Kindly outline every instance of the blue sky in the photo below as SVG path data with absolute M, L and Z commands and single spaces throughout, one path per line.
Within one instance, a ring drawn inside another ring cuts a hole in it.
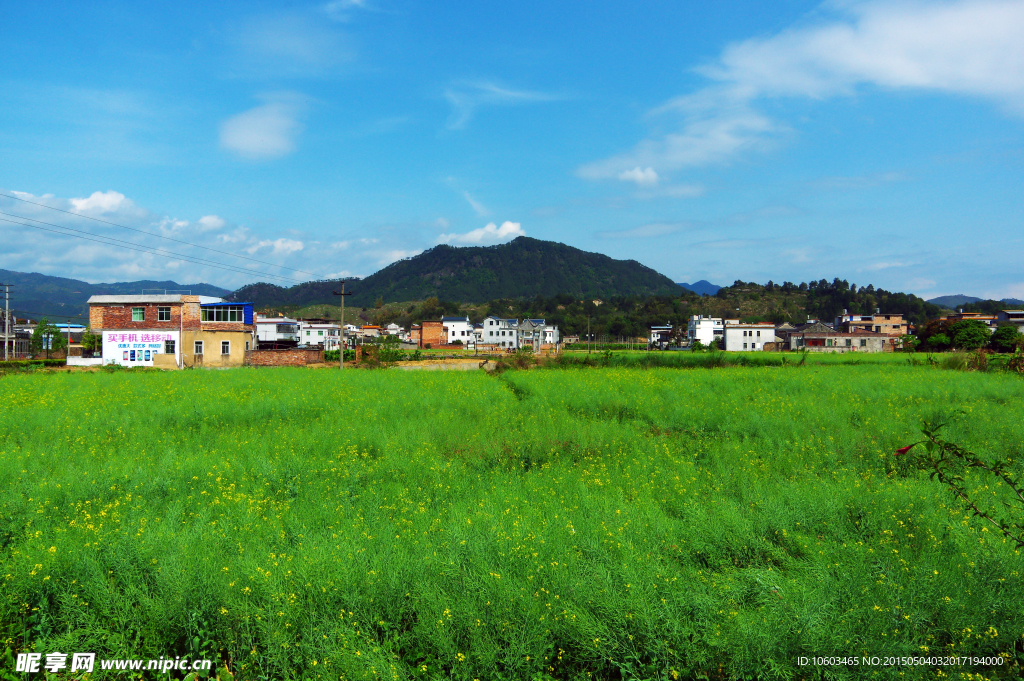
M 165 278 L 233 287 L 246 283 L 371 274 L 388 263 L 439 244 L 489 245 L 525 234 L 644 263 L 678 281 L 797 281 L 835 277 L 930 297 L 950 293 L 1024 298 L 1024 200 L 1024 2 L 938 2 L 612 3 L 424 3 L 401 0 L 336 0 L 328 2 L 175 3 L 24 3 L 8 5 L 0 32 L 0 192 L 69 212 L 0 197 L 0 212 L 78 230 L 253 271 L 230 271 L 0 222 L 0 268 L 69 276 L 93 282 Z M 214 254 L 160 236 L 218 249 Z M 125 231 L 89 216 L 148 232 Z

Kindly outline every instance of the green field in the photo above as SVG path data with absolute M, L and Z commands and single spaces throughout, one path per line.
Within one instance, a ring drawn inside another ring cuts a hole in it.
M 1005 667 L 945 667 L 946 677 L 1011 678 L 1024 659 L 1024 557 L 965 510 L 948 491 L 892 452 L 920 438 L 921 418 L 954 417 L 943 435 L 987 457 L 1011 457 L 1019 475 L 1024 452 L 1024 379 L 1010 374 L 954 371 L 891 360 L 879 364 L 812 358 L 804 365 L 694 369 L 616 367 L 504 372 L 443 372 L 263 370 L 10 374 L 0 379 L 0 652 L 92 651 L 100 658 L 208 657 L 243 679 L 532 679 L 845 678 L 938 678 L 933 667 L 822 668 L 798 667 L 798 656 L 1007 655 Z M 971 476 L 967 484 L 985 504 L 1000 501 L 988 478 Z

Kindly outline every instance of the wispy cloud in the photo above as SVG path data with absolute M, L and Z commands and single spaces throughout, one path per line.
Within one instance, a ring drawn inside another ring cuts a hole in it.
M 464 191 L 463 196 L 479 217 L 486 217 L 490 215 L 490 211 L 482 204 L 473 198 L 468 191 Z
M 452 243 L 471 244 L 477 245 L 482 244 L 491 244 L 509 240 L 526 235 L 520 223 L 505 221 L 500 227 L 492 222 L 481 228 L 462 234 L 453 233 L 449 234 L 443 234 L 438 237 L 438 242 L 448 244 Z
M 626 170 L 618 174 L 618 179 L 624 181 L 633 182 L 640 186 L 649 185 L 657 185 L 659 177 L 657 173 L 650 167 L 642 169 L 638 166 L 630 170 Z
M 676 233 L 693 228 L 695 223 L 689 222 L 656 222 L 625 230 L 600 232 L 597 235 L 602 238 L 623 239 L 639 239 L 663 236 Z
M 304 242 L 286 238 L 279 238 L 274 240 L 261 240 L 246 249 L 248 253 L 252 254 L 265 249 L 270 249 L 271 253 L 275 255 L 287 255 L 304 250 Z
M 352 60 L 354 52 L 346 35 L 337 24 L 315 11 L 296 11 L 256 15 L 248 18 L 230 32 L 229 40 L 234 49 L 230 68 L 233 75 L 246 78 L 319 78 L 335 75 L 340 66 Z
M 561 95 L 541 92 L 510 89 L 491 82 L 476 81 L 455 83 L 445 90 L 444 95 L 452 107 L 452 111 L 447 123 L 448 129 L 455 130 L 462 129 L 473 117 L 477 109 L 486 106 L 506 106 L 553 101 L 565 98 Z
M 636 167 L 651 168 L 660 175 L 673 170 L 728 162 L 742 154 L 764 151 L 783 141 L 790 127 L 759 112 L 756 105 L 760 99 L 781 97 L 819 99 L 856 94 L 861 88 L 902 89 L 979 97 L 994 102 L 1015 115 L 1024 115 L 1024 4 L 1018 0 L 962 0 L 942 3 L 859 1 L 826 3 L 818 16 L 828 17 L 766 37 L 750 39 L 728 46 L 716 60 L 695 70 L 713 82 L 708 87 L 672 100 L 650 112 L 649 117 L 662 123 L 666 117 L 679 119 L 675 131 L 643 140 L 631 151 L 579 167 L 579 176 L 595 180 L 616 178 Z
M 226 119 L 220 126 L 220 143 L 222 147 L 250 160 L 266 160 L 280 157 L 292 153 L 295 149 L 295 140 L 302 128 L 299 118 L 305 106 L 302 97 L 294 93 L 277 93 L 264 97 L 266 103 Z

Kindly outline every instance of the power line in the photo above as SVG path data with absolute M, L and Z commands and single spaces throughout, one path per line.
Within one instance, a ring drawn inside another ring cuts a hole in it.
M 28 220 L 59 229 L 86 235 L 86 239 L 95 241 L 102 239 L 117 243 L 107 245 L 122 245 L 133 250 L 141 250 L 141 252 L 150 252 L 162 256 L 169 255 L 179 258 L 183 258 L 195 264 L 206 265 L 239 273 L 277 278 L 297 283 L 302 281 L 281 275 L 272 275 L 240 266 L 228 265 L 221 265 L 216 262 L 195 256 L 187 255 L 169 251 L 161 248 L 144 246 L 112 237 L 104 236 L 65 226 L 1 212 L 0 215 L 6 215 L 20 219 Z M 0 218 L 1 220 L 48 231 L 53 231 L 33 225 L 27 225 Z M 70 236 L 77 236 L 74 234 L 66 234 Z M 103 240 L 98 243 L 108 243 Z M 63 234 L 65 232 L 55 232 Z
M 36 220 L 32 221 L 58 228 L 50 229 L 37 225 L 18 222 L 0 217 L 0 221 L 91 241 L 111 246 L 115 246 L 149 254 L 179 258 L 191 263 L 225 270 L 236 273 L 274 278 L 296 283 L 303 283 L 302 281 L 281 275 L 273 275 L 237 266 L 219 264 L 194 256 L 189 256 L 159 249 L 142 246 L 114 238 L 93 234 L 72 228 Z M 31 218 L 20 218 L 20 216 L 12 216 L 21 219 L 32 220 Z M 90 236 L 82 236 L 86 233 Z
M 84 319 L 86 315 L 65 315 L 51 314 L 18 310 L 13 310 L 12 308 L 11 313 L 16 314 L 26 315 L 26 319 L 28 315 L 39 317 L 44 317 L 49 318 L 51 317 L 67 319 Z
M 0 192 L 0 196 L 53 210 L 77 217 L 83 218 L 167 240 L 210 251 L 239 258 L 274 267 L 278 267 L 320 278 L 323 278 L 318 274 L 263 261 L 234 253 L 195 244 L 163 235 L 82 214 L 69 211 Z

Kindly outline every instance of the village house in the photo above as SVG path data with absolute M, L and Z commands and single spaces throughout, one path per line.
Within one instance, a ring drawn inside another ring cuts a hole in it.
M 298 320 L 299 330 L 299 345 L 308 346 L 317 346 L 327 350 L 338 350 L 341 340 L 341 327 L 336 323 L 326 320 L 319 319 L 315 320 Z
M 518 319 L 505 319 L 492 316 L 487 316 L 483 322 L 483 344 L 495 346 L 499 348 L 514 349 L 519 349 Z
M 1019 332 L 1024 334 L 1024 310 L 1001 310 L 997 316 L 997 324 L 1002 325 L 1008 323 L 1014 324 Z
M 415 343 L 421 348 L 436 348 L 446 344 L 448 337 L 447 333 L 443 324 L 440 320 L 425 320 L 419 325 L 413 325 L 410 336 L 411 342 Z
M 468 317 L 461 317 L 449 316 L 441 318 L 441 322 L 445 328 L 445 332 L 448 344 L 456 344 L 456 342 L 465 346 L 474 343 L 473 331 L 473 327 Z
M 870 353 L 889 352 L 894 350 L 889 334 L 857 329 L 848 332 L 831 330 L 813 330 L 793 331 L 788 334 L 788 350 L 796 351 L 848 353 L 846 352 L 866 352 Z
M 269 317 L 263 314 L 257 314 L 256 319 L 257 345 L 258 349 L 271 349 L 294 348 L 299 344 L 299 324 L 298 320 L 280 316 Z
M 908 333 L 908 328 L 901 314 L 881 314 L 877 307 L 875 313 L 868 315 L 856 315 L 850 314 L 844 309 L 842 315 L 836 317 L 833 326 L 836 331 L 848 332 L 857 329 L 885 334 L 894 337 L 898 337 Z
M 531 348 L 535 353 L 558 345 L 560 341 L 559 331 L 557 326 L 547 324 L 545 319 L 525 319 L 517 324 L 520 346 Z
M 649 347 L 660 349 L 664 349 L 670 345 L 672 341 L 673 326 L 669 324 L 664 325 L 658 325 L 650 327 L 650 333 L 648 341 Z
M 709 346 L 715 343 L 720 339 L 724 337 L 724 332 L 725 324 L 734 322 L 738 324 L 738 320 L 724 320 L 721 318 L 710 317 L 701 315 L 694 315 L 690 317 L 687 326 L 687 340 L 691 344 L 695 341 L 700 341 L 702 345 Z
M 765 344 L 775 343 L 775 326 L 770 323 L 759 323 L 747 324 L 738 323 L 724 325 L 724 350 L 732 352 L 763 351 Z
M 196 366 L 217 367 L 242 366 L 245 362 L 245 353 L 253 348 L 256 339 L 252 303 L 226 302 L 218 298 L 202 296 L 165 294 L 161 295 L 96 295 L 88 300 L 90 311 L 90 328 L 102 338 L 102 363 L 126 366 L 152 366 L 164 368 L 176 368 Z M 92 363 L 89 358 L 80 358 L 80 363 Z

